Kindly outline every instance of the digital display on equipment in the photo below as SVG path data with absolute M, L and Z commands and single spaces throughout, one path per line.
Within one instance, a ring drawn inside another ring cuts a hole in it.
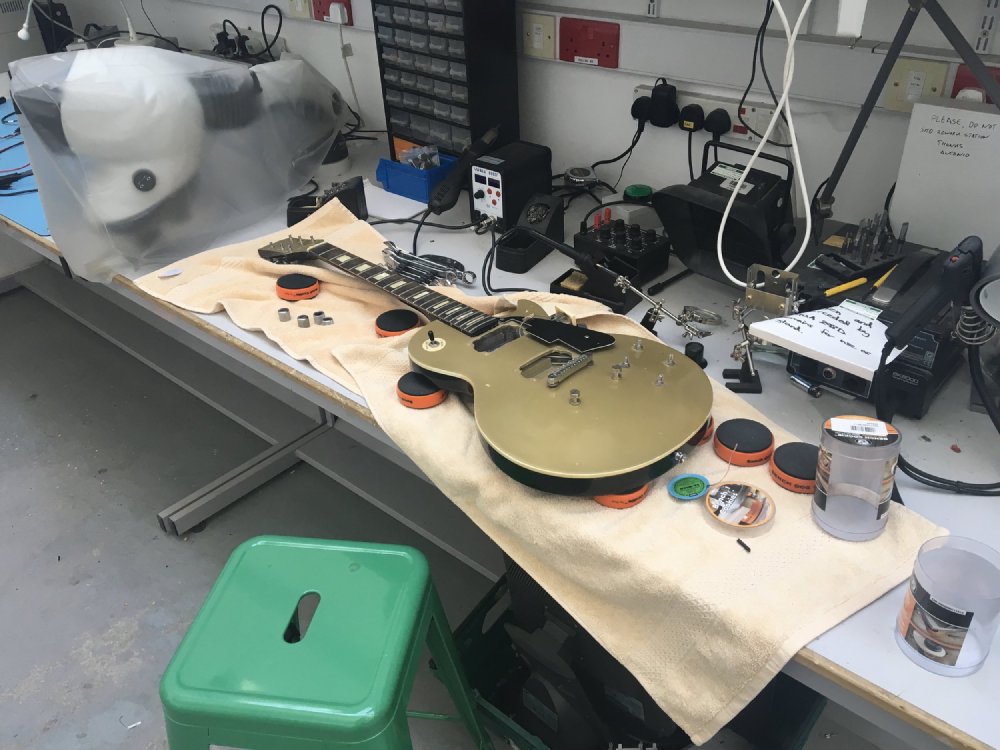
M 491 187 L 500 189 L 499 188 L 501 187 L 501 183 L 499 179 L 490 178 L 488 182 Z
M 481 184 L 486 184 L 486 178 L 484 175 L 480 174 L 475 174 L 474 177 L 475 182 Z

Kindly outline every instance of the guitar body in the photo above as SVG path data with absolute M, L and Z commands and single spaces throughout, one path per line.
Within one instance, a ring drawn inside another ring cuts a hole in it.
M 413 367 L 446 390 L 472 393 L 476 423 L 494 464 L 517 481 L 546 492 L 575 495 L 604 495 L 630 492 L 670 470 L 678 462 L 675 453 L 703 428 L 710 415 L 713 395 L 710 381 L 698 366 L 682 354 L 657 341 L 615 335 L 613 345 L 583 353 L 559 340 L 546 342 L 524 332 L 528 321 L 549 322 L 546 312 L 534 303 L 522 301 L 503 324 L 482 336 L 470 337 L 436 320 L 413 335 L 408 350 Z M 605 335 L 566 325 L 563 337 Z

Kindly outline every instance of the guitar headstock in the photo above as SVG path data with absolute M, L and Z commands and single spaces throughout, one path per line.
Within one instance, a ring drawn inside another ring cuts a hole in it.
M 276 264 L 300 264 L 319 259 L 316 250 L 323 247 L 325 243 L 314 238 L 290 237 L 270 243 L 258 250 L 259 257 Z

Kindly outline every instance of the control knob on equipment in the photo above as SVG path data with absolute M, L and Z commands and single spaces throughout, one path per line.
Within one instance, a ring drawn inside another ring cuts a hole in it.
M 474 193 L 474 197 L 476 200 L 480 200 L 485 197 L 485 193 L 481 188 Z

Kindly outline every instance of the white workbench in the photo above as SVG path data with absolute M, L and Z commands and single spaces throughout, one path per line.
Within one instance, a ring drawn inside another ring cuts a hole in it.
M 947 746 L 970 748 L 1000 747 L 1000 653 L 995 653 L 978 675 L 954 680 L 932 675 L 902 656 L 893 638 L 893 626 L 904 595 L 902 585 L 811 643 L 786 668 L 787 673 L 900 739 L 901 747 L 932 748 Z M 957 374 L 936 400 L 930 414 L 921 422 L 897 421 L 904 438 L 903 452 L 912 462 L 932 472 L 974 481 L 996 479 L 999 440 L 985 416 L 967 411 L 969 380 L 965 372 Z M 224 313 L 194 316 L 184 313 L 184 319 L 198 319 L 193 333 L 220 351 L 237 350 L 259 373 L 276 374 L 323 408 L 363 414 L 368 411 L 362 398 L 303 362 L 294 360 L 261 334 L 240 330 Z M 789 382 L 782 362 L 758 359 L 765 392 L 746 398 L 774 421 L 807 441 L 816 442 L 824 419 L 843 413 L 872 414 L 872 406 L 828 394 L 814 400 Z M 904 476 L 898 481 L 905 501 L 912 508 L 953 532 L 995 545 L 1000 544 L 1000 499 L 951 496 L 923 489 Z M 664 294 L 669 308 L 677 312 L 687 303 L 717 311 L 727 321 L 704 342 L 709 374 L 720 380 L 722 368 L 735 366 L 729 355 L 738 340 L 730 315 L 731 303 L 739 291 L 696 276 L 671 285 Z M 421 252 L 453 256 L 478 273 L 490 238 L 468 231 L 447 231 L 425 228 L 420 235 Z M 522 277 L 495 271 L 491 282 L 498 287 L 531 287 L 543 290 L 572 263 L 555 253 Z M 412 216 L 423 206 L 370 186 L 366 191 L 370 214 L 388 217 Z M 146 296 L 121 277 L 109 287 L 169 322 L 177 320 L 177 310 Z M 355 174 L 372 175 L 380 147 L 369 145 L 355 151 Z M 53 245 L 7 224 L 5 231 L 49 258 L 58 256 Z M 412 243 L 413 225 L 384 224 L 378 230 L 405 249 Z M 235 239 L 256 236 L 283 227 L 283 214 L 277 214 L 242 232 Z M 657 329 L 664 342 L 683 350 L 682 330 L 666 320 Z M 465 195 L 457 208 L 435 221 L 463 224 L 469 214 Z M 585 206 L 581 198 L 565 231 L 570 240 Z M 364 430 L 379 439 L 389 440 L 369 424 Z M 673 260 L 668 276 L 679 271 Z M 641 318 L 643 306 L 630 315 Z M 944 746 L 930 736 L 946 738 Z M 955 443 L 962 453 L 950 450 Z

